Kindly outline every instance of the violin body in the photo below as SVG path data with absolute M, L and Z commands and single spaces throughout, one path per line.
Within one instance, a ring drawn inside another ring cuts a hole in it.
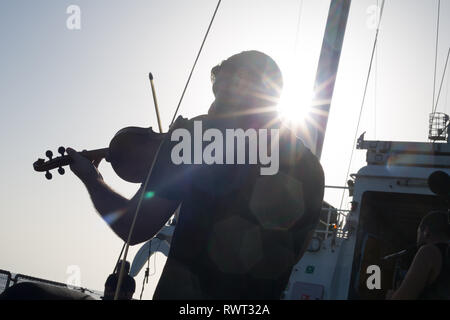
M 152 130 L 152 127 L 148 128 L 134 127 L 127 127 L 118 131 L 112 139 L 108 148 L 80 152 L 81 155 L 92 161 L 100 161 L 102 158 L 111 163 L 111 166 L 118 176 L 126 181 L 134 183 L 143 183 L 161 143 L 166 135 L 165 133 L 157 133 Z M 61 146 L 57 151 L 62 155 L 54 159 L 52 151 L 47 151 L 46 155 L 50 160 L 38 159 L 33 165 L 34 170 L 40 172 L 46 172 L 46 178 L 50 180 L 52 177 L 50 170 L 58 168 L 58 172 L 62 175 L 65 171 L 63 167 L 71 164 L 72 160 L 68 155 L 65 155 L 65 148 Z
M 113 169 L 119 177 L 126 181 L 133 183 L 144 183 L 146 178 L 160 145 L 168 133 L 158 133 L 153 131 L 152 127 L 146 128 L 129 126 L 120 130 L 115 134 L 107 148 L 78 152 L 83 156 L 89 160 L 98 162 L 103 159 L 110 163 Z M 33 164 L 34 170 L 40 172 L 46 172 L 46 178 L 50 180 L 52 177 L 50 170 L 57 169 L 61 176 L 65 171 L 63 167 L 71 164 L 72 160 L 68 155 L 65 155 L 65 147 L 60 147 L 57 151 L 62 155 L 53 159 L 53 154 L 50 150 L 45 153 L 49 160 L 39 159 Z M 180 116 L 175 123 L 173 127 L 185 127 L 184 122 L 188 120 Z M 208 116 L 203 114 L 192 118 L 191 121 L 202 120 Z
M 151 166 L 154 158 L 161 143 L 166 135 L 165 133 L 155 133 L 152 128 L 128 127 L 118 131 L 111 141 L 109 147 L 107 158 L 117 175 L 126 181 L 134 183 L 143 183 L 145 180 Z

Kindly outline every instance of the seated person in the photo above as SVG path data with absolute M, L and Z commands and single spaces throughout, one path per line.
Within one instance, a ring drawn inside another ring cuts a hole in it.
M 449 213 L 445 211 L 433 211 L 423 218 L 417 230 L 417 244 L 420 247 L 399 289 L 392 293 L 391 299 L 400 300 L 412 300 L 416 299 L 435 300 L 450 300 L 450 228 Z
M 129 275 L 130 265 L 128 261 L 126 261 L 123 280 L 121 286 L 118 298 L 120 300 L 131 300 L 135 291 L 136 285 L 134 278 Z M 115 292 L 117 287 L 121 266 L 122 261 L 120 261 L 114 273 L 109 275 L 105 283 L 104 296 L 101 298 L 104 300 L 114 300 Z

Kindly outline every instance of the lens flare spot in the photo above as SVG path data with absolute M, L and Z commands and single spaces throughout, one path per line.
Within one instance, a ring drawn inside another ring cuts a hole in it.
M 111 225 L 115 223 L 119 218 L 123 216 L 126 211 L 125 209 L 121 209 L 105 215 L 103 218 L 108 225 Z
M 150 191 L 149 191 L 145 193 L 144 198 L 146 199 L 150 199 L 154 197 L 155 193 L 156 192 Z

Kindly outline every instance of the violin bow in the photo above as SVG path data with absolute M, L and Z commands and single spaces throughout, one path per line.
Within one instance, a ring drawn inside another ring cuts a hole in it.
M 118 281 L 116 289 L 114 296 L 114 300 L 118 300 L 120 290 L 125 272 L 125 263 L 127 256 L 132 236 L 141 206 L 150 177 L 159 154 L 160 149 L 164 142 L 164 139 L 160 144 L 157 150 L 154 158 L 147 175 L 139 197 L 139 199 L 134 215 L 125 246 L 123 262 L 121 265 L 119 275 Z M 162 133 L 162 129 L 158 105 L 156 97 L 156 93 L 153 81 L 153 77 L 152 73 L 149 73 L 149 77 L 151 86 L 155 109 L 156 114 L 160 133 Z M 120 261 L 120 255 L 119 258 Z
M 160 116 L 158 104 L 156 96 L 156 92 L 153 80 L 153 76 L 151 72 L 149 74 L 149 78 L 151 86 L 152 93 L 154 104 L 156 114 L 157 118 L 158 125 L 160 133 L 164 133 L 162 131 L 162 128 Z

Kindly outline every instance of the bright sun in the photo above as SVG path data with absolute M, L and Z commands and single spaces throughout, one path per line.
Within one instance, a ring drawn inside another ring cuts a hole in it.
M 317 103 L 314 99 L 314 91 L 313 70 L 307 70 L 308 72 L 294 72 L 300 68 L 294 68 L 295 64 L 291 64 L 290 72 L 286 73 L 284 79 L 284 86 L 278 107 L 279 116 L 282 121 L 288 128 L 293 129 L 296 134 L 311 150 L 315 150 L 317 135 L 317 110 L 312 106 Z
M 293 81 L 291 79 L 286 79 L 291 81 L 286 81 L 285 87 L 282 93 L 280 101 L 278 105 L 278 109 L 281 119 L 293 125 L 299 125 L 308 119 L 313 101 L 312 88 L 308 92 L 307 87 L 301 80 Z

